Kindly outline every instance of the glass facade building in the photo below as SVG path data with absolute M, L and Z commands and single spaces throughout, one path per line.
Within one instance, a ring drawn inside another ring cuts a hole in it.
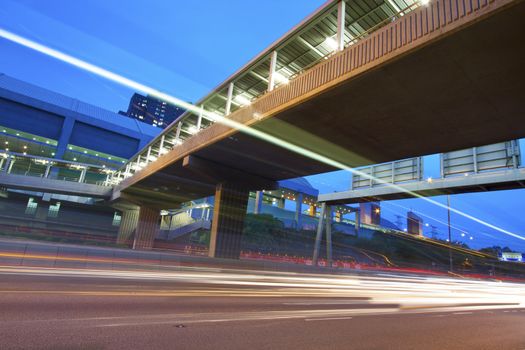
M 157 127 L 164 128 L 174 121 L 178 117 L 186 110 L 151 96 L 146 96 L 136 93 L 131 97 L 127 112 L 120 111 L 119 113 Z

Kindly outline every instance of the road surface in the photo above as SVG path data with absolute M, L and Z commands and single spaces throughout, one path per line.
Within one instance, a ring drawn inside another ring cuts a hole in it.
M 521 284 L 388 275 L 367 277 L 363 276 L 300 275 L 288 273 L 276 273 L 194 268 L 171 271 L 117 271 L 0 267 L 0 349 L 315 349 L 508 349 L 525 350 L 525 289 Z

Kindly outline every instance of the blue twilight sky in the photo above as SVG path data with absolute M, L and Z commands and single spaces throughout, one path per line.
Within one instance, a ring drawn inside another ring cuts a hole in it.
M 325 0 L 230 0 L 226 1 L 136 0 L 99 0 L 81 1 L 59 0 L 0 0 L 0 27 L 188 101 L 196 101 L 321 5 Z M 125 110 L 133 91 L 0 38 L 0 71 L 17 78 L 114 111 Z M 451 206 L 487 222 L 497 228 L 525 237 L 525 190 L 451 196 Z M 525 253 L 525 241 L 452 213 L 453 236 L 477 248 L 493 245 L 508 245 Z M 412 209 L 424 217 L 426 222 L 436 226 L 441 238 L 445 238 L 447 214 L 445 209 L 418 199 L 382 202 L 382 213 L 389 220 L 396 221 L 396 215 L 405 216 L 407 210 Z M 308 177 L 313 185 L 323 193 L 348 189 L 351 174 L 340 172 Z M 436 162 L 426 165 L 425 174 L 437 177 L 438 170 Z M 446 197 L 435 197 L 435 201 L 446 204 Z M 460 236 L 462 231 L 468 232 L 464 237 Z

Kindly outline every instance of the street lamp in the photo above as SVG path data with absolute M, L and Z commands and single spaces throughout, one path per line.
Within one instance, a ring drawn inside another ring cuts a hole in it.
M 453 268 L 452 248 L 451 231 L 451 221 L 450 202 L 450 195 L 447 195 L 447 199 L 448 217 L 448 232 L 449 252 L 449 258 L 450 268 L 450 272 L 452 272 Z

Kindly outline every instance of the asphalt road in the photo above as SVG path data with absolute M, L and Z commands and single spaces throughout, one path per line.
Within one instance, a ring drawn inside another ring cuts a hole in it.
M 176 271 L 171 274 L 146 272 L 111 272 L 16 268 L 0 268 L 0 349 L 391 349 L 508 349 L 525 350 L 525 310 L 522 297 L 523 285 L 477 282 L 385 276 L 368 279 L 361 277 L 352 278 L 310 275 L 246 273 L 205 269 Z

